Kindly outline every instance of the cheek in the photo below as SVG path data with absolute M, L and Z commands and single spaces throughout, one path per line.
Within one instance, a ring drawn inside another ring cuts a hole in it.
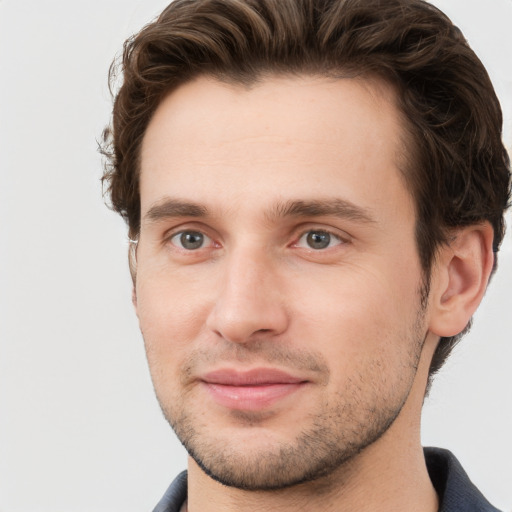
M 376 264 L 367 268 L 336 269 L 339 271 L 325 276 L 309 274 L 308 282 L 297 285 L 294 295 L 301 299 L 293 302 L 295 323 L 293 329 L 297 337 L 306 344 L 315 339 L 316 348 L 322 351 L 328 360 L 338 361 L 338 368 L 345 368 L 378 357 L 389 359 L 391 365 L 403 352 L 408 350 L 418 309 L 419 299 L 416 285 L 401 277 L 398 272 L 383 272 Z M 406 268 L 405 273 L 413 271 Z
M 157 274 L 150 276 L 141 272 L 137 278 L 137 314 L 141 331 L 143 336 L 149 365 L 154 380 L 161 374 L 167 379 L 174 373 L 172 369 L 176 369 L 176 375 L 180 364 L 196 340 L 200 338 L 205 327 L 205 319 L 207 314 L 209 300 L 201 290 L 203 286 L 195 283 Z
M 136 290 L 137 294 L 137 312 L 143 330 L 148 333 L 163 330 L 169 332 L 182 332 L 185 336 L 191 328 L 198 326 L 198 311 L 210 300 L 208 297 L 212 282 L 205 282 L 205 277 L 191 267 L 181 270 L 174 268 L 168 264 L 155 264 L 150 261 L 139 265 Z M 191 321 L 195 316 L 196 322 Z

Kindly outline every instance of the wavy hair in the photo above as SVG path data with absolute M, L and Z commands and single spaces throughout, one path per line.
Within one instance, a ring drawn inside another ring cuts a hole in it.
M 139 168 L 140 148 L 147 126 L 163 97 L 178 86 L 200 75 L 207 75 L 231 83 L 252 84 L 270 74 L 308 74 L 330 76 L 371 76 L 385 80 L 395 88 L 409 143 L 406 152 L 407 167 L 401 172 L 416 206 L 416 243 L 425 278 L 425 291 L 427 295 L 430 272 L 438 246 L 447 242 L 450 230 L 488 220 L 494 229 L 493 249 L 496 254 L 504 235 L 504 212 L 510 200 L 510 161 L 501 138 L 502 115 L 499 103 L 486 70 L 459 30 L 440 10 L 423 0 L 174 0 L 157 19 L 126 41 L 121 59 L 113 63 L 110 73 L 111 88 L 122 82 L 115 95 L 112 122 L 104 131 L 102 151 L 105 156 L 104 186 L 112 208 L 127 221 L 130 238 L 136 238 L 140 227 Z M 438 371 L 461 335 L 441 339 L 432 361 L 429 375 Z

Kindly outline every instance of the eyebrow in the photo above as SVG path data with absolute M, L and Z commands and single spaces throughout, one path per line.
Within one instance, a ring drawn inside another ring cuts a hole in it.
M 334 216 L 362 223 L 376 223 L 376 220 L 369 209 L 358 206 L 347 200 L 336 198 L 331 199 L 317 200 L 308 201 L 304 200 L 293 200 L 275 205 L 269 215 L 269 219 L 275 218 L 292 217 L 307 217 Z
M 154 205 L 148 210 L 144 216 L 144 220 L 153 222 L 175 217 L 204 217 L 208 216 L 208 211 L 206 207 L 191 202 L 168 198 L 167 198 L 162 201 Z
M 266 217 L 270 222 L 281 218 L 296 217 L 310 217 L 333 216 L 362 223 L 377 223 L 369 209 L 358 206 L 347 200 L 336 198 L 319 200 L 292 200 L 276 203 L 270 211 L 266 213 Z M 151 206 L 143 217 L 144 221 L 155 222 L 169 218 L 183 217 L 204 218 L 210 215 L 209 211 L 205 206 L 195 203 L 178 199 L 167 198 Z

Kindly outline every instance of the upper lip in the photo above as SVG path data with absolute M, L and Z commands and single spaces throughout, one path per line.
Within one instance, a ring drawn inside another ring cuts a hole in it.
M 230 386 L 256 386 L 282 384 L 295 384 L 305 382 L 307 379 L 293 376 L 282 370 L 267 368 L 257 368 L 246 371 L 242 371 L 231 369 L 221 369 L 209 372 L 201 376 L 200 380 L 210 384 L 214 384 Z

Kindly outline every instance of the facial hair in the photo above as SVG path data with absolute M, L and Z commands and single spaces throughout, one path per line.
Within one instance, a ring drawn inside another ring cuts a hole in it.
M 397 350 L 401 350 L 400 367 L 387 368 L 387 362 L 378 354 L 366 361 L 362 370 L 346 380 L 346 385 L 332 396 L 323 400 L 305 419 L 298 435 L 287 441 L 265 443 L 255 452 L 246 450 L 219 432 L 212 432 L 206 416 L 196 413 L 186 385 L 195 368 L 206 362 L 210 364 L 225 361 L 252 363 L 278 364 L 290 369 L 316 372 L 317 381 L 327 385 L 330 379 L 329 365 L 320 353 L 298 351 L 263 338 L 246 344 L 226 344 L 215 351 L 203 352 L 199 350 L 191 353 L 182 367 L 181 382 L 183 393 L 171 404 L 159 400 L 163 413 L 189 454 L 208 476 L 227 486 L 254 491 L 283 489 L 326 477 L 354 460 L 365 448 L 374 443 L 386 433 L 402 410 L 413 384 L 426 335 L 422 327 L 425 309 L 421 307 L 414 324 L 404 331 L 402 339 L 396 340 Z M 256 429 L 266 422 L 265 412 L 231 411 L 232 419 L 244 429 Z

